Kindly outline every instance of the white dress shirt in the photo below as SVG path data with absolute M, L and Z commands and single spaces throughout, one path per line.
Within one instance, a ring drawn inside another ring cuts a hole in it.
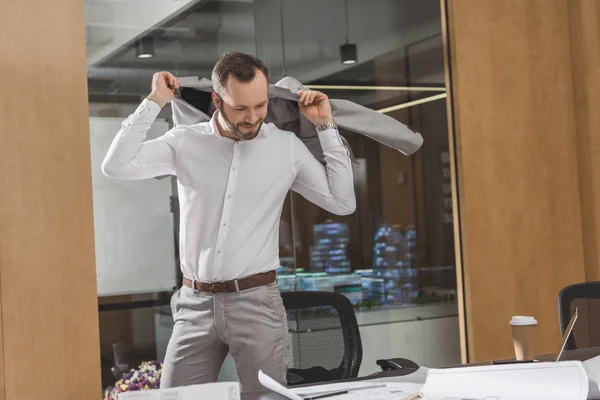
M 327 166 L 320 164 L 295 134 L 281 130 L 272 124 L 263 124 L 257 137 L 248 141 L 237 141 L 221 136 L 216 126 L 215 113 L 210 121 L 188 126 L 177 126 L 155 140 L 145 141 L 146 135 L 161 108 L 156 103 L 145 99 L 135 112 L 124 121 L 102 164 L 102 170 L 108 177 L 126 180 L 146 179 L 164 175 L 177 176 L 180 210 L 180 256 L 183 275 L 188 278 L 206 282 L 216 282 L 235 279 L 275 269 L 279 266 L 278 230 L 283 203 L 290 188 L 310 201 L 334 214 L 345 215 L 353 213 L 356 206 L 351 163 L 348 150 L 344 147 L 335 128 L 321 132 L 319 136 Z

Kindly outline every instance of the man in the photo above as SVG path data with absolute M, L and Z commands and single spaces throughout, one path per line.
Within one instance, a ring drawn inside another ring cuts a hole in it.
M 167 349 L 162 374 L 161 387 L 170 387 L 215 381 L 227 352 L 232 353 L 244 391 L 260 388 L 257 376 L 259 368 L 284 385 L 288 356 L 288 340 L 286 316 L 276 280 L 275 270 L 279 266 L 278 249 L 278 230 L 281 211 L 287 192 L 292 189 L 322 208 L 339 215 L 351 214 L 356 209 L 350 156 L 339 137 L 327 95 L 317 91 L 299 91 L 299 111 L 316 126 L 327 166 L 317 161 L 295 134 L 280 130 L 272 124 L 263 124 L 268 108 L 268 72 L 261 61 L 252 56 L 236 52 L 223 54 L 215 65 L 211 77 L 214 90 L 212 99 L 217 109 L 209 122 L 174 128 L 158 139 L 144 142 L 146 134 L 161 108 L 171 101 L 179 84 L 177 78 L 167 72 L 154 74 L 151 92 L 134 113 L 125 120 L 102 165 L 103 172 L 110 177 L 120 179 L 145 179 L 165 175 L 176 175 L 180 200 L 180 242 L 181 264 L 184 280 L 182 288 L 174 294 L 171 303 L 175 324 Z

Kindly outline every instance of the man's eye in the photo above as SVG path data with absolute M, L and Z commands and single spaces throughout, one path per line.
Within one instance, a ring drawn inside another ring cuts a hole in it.
M 244 109 L 242 108 L 237 108 L 234 110 L 239 111 L 244 111 Z

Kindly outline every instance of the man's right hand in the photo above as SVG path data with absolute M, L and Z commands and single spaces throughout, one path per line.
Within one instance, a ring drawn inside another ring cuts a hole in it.
M 152 90 L 150 94 L 147 98 L 156 103 L 162 108 L 174 99 L 174 90 L 179 88 L 179 80 L 171 73 L 163 71 L 154 74 L 152 82 Z

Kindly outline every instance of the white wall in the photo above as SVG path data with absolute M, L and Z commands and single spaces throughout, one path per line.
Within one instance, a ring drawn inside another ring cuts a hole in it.
M 360 328 L 363 350 L 363 358 L 359 374 L 363 376 L 380 371 L 380 367 L 376 365 L 376 360 L 388 358 L 400 357 L 409 359 L 422 366 L 433 367 L 460 364 L 460 351 L 458 317 L 448 317 L 436 319 L 367 326 Z
M 170 179 L 137 181 L 123 181 L 106 178 L 101 171 L 101 164 L 113 139 L 121 127 L 122 122 L 121 118 L 90 118 L 90 142 L 92 173 L 96 263 L 98 296 L 104 296 L 153 292 L 170 290 L 176 286 L 176 272 L 173 227 L 173 217 L 170 211 L 170 198 L 172 191 Z M 156 138 L 168 130 L 168 123 L 157 119 L 148 133 L 148 139 Z

